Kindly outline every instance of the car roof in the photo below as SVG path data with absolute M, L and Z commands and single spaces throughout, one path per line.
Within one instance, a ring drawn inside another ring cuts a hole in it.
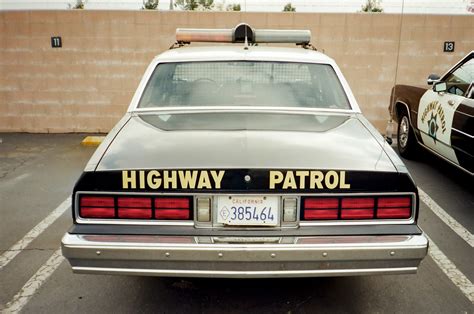
M 230 45 L 190 47 L 189 46 L 171 49 L 157 56 L 155 60 L 159 62 L 174 62 L 197 61 L 241 60 L 277 61 L 296 62 L 321 63 L 333 63 L 333 60 L 324 54 L 311 49 L 306 49 L 299 47 L 292 48 L 286 47 L 264 46 L 250 46 L 246 50 L 243 44 L 234 44 Z

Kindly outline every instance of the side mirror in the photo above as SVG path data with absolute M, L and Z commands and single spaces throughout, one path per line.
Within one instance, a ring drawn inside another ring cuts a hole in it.
M 433 86 L 433 91 L 438 92 L 436 93 L 446 92 L 447 90 L 447 84 L 444 82 L 436 82 Z
M 435 74 L 431 74 L 428 76 L 427 83 L 429 85 L 433 85 L 435 82 L 439 81 L 440 77 L 439 75 Z

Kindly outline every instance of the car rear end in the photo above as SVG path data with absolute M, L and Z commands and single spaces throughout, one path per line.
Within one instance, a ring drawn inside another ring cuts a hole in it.
M 118 171 L 84 173 L 75 189 L 73 209 L 75 223 L 63 239 L 63 253 L 69 261 L 75 273 L 200 277 L 233 277 L 237 278 L 333 276 L 414 273 L 427 252 L 427 240 L 416 224 L 419 200 L 416 190 L 408 174 L 323 170 L 216 169 L 212 170 L 136 170 L 134 175 Z M 203 177 L 209 176 L 211 188 L 204 191 L 185 189 L 178 191 L 128 191 L 122 188 L 124 176 L 136 178 L 135 184 L 139 187 L 141 178 L 151 178 L 150 173 L 170 182 L 175 178 L 196 178 L 196 186 Z M 218 189 L 213 182 L 211 172 L 223 175 Z M 298 177 L 303 180 L 295 180 L 296 189 L 283 185 Z M 316 192 L 311 189 L 313 181 L 315 187 L 320 183 L 323 187 Z M 108 184 L 104 191 L 90 187 Z
M 197 32 L 199 39 L 243 38 L 243 47 L 181 48 L 167 52 L 152 62 L 139 87 L 128 112 L 94 154 L 73 191 L 73 225 L 61 242 L 63 253 L 76 273 L 198 277 L 224 277 L 239 278 L 334 276 L 414 273 L 427 252 L 428 242 L 417 222 L 419 200 L 416 186 L 400 159 L 362 115 L 348 86 L 334 61 L 312 50 L 306 32 L 253 32 L 247 25 L 230 31 Z M 275 38 L 288 42 L 294 35 L 305 49 L 267 48 L 247 45 L 256 37 L 270 43 Z M 195 31 L 185 32 L 187 41 L 195 35 Z M 246 38 L 250 31 L 256 36 Z M 177 41 L 179 48 L 186 43 Z

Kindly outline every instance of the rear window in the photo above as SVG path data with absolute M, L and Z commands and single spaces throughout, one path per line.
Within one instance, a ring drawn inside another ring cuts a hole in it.
M 228 62 L 200 62 L 162 63 L 157 66 L 146 87 L 139 104 L 139 108 L 168 107 L 219 106 L 269 106 L 315 108 L 350 109 L 349 103 L 337 76 L 330 65 L 323 64 L 276 62 L 230 61 Z

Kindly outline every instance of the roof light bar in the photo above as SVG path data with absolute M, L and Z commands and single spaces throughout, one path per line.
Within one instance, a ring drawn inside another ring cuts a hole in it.
M 218 42 L 231 43 L 233 38 L 233 29 L 199 29 L 181 28 L 177 28 L 176 31 L 176 39 L 178 43 L 203 42 Z
M 309 44 L 311 38 L 311 34 L 310 30 L 281 30 L 263 29 L 255 30 L 255 42 L 260 43 L 288 43 L 305 44 Z
M 301 45 L 309 44 L 311 37 L 311 32 L 308 30 L 286 30 L 264 29 L 252 29 L 248 24 L 242 23 L 231 29 L 198 29 L 178 28 L 176 31 L 176 39 L 179 44 L 194 42 L 209 42 L 232 43 L 244 43 L 246 38 L 248 43 L 293 43 Z

